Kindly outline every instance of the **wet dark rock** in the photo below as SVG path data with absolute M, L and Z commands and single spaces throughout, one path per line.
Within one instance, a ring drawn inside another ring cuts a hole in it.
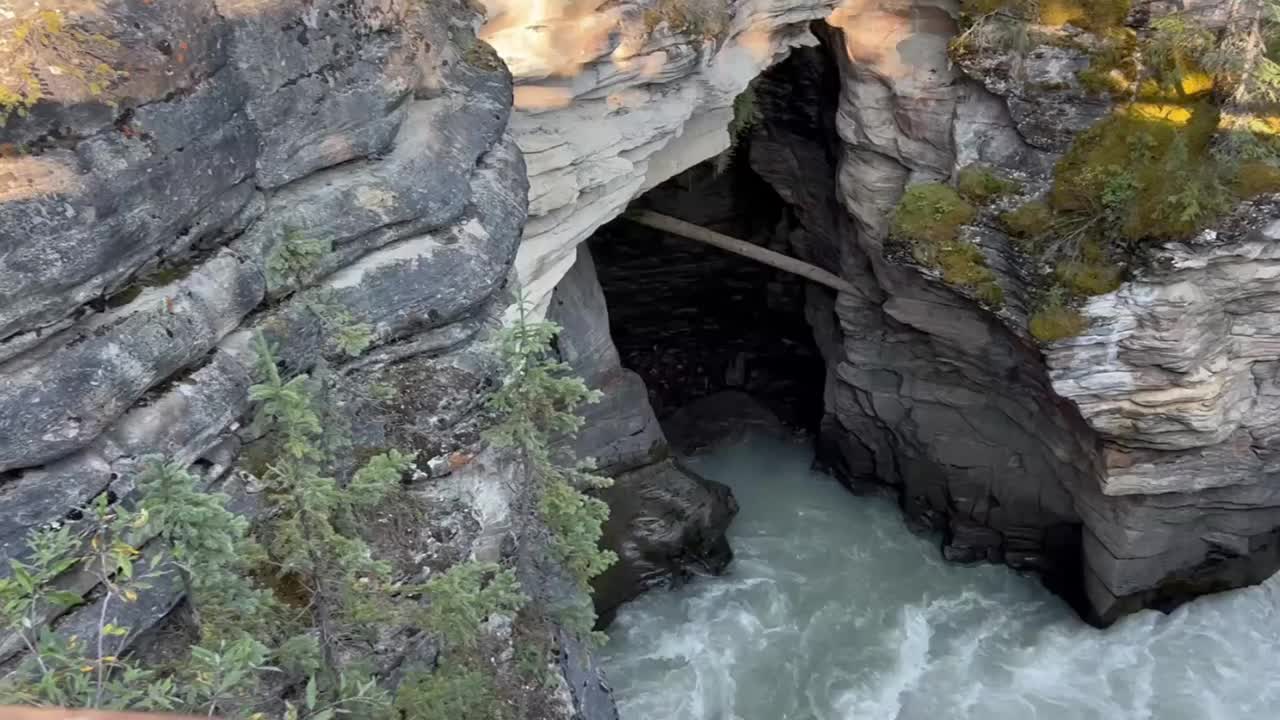
M 611 488 L 600 491 L 600 496 L 609 503 L 611 512 L 605 527 L 602 544 L 618 553 L 619 561 L 593 582 L 597 611 L 606 624 L 618 606 L 647 590 L 681 583 L 697 575 L 719 575 L 732 560 L 732 551 L 724 534 L 738 509 L 729 487 L 697 475 L 674 460 L 669 460 L 618 475 Z

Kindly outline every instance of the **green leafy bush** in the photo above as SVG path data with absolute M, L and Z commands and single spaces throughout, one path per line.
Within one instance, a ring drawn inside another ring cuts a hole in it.
M 402 720 L 503 720 L 509 716 L 498 695 L 492 677 L 484 672 L 458 666 L 451 666 L 431 672 L 421 671 L 410 673 L 398 690 L 394 707 Z
M 269 285 L 272 289 L 304 284 L 323 258 L 332 251 L 332 244 L 326 241 L 309 237 L 297 228 L 286 227 L 267 259 L 267 277 Z
M 502 709 L 488 661 L 475 652 L 487 617 L 518 614 L 526 602 L 512 570 L 476 560 L 456 564 L 419 586 L 392 583 L 389 565 L 363 537 L 367 513 L 387 502 L 412 464 L 413 456 L 390 449 L 345 474 L 335 470 L 350 447 L 317 378 L 282 376 L 265 337 L 255 337 L 259 380 L 249 391 L 258 408 L 255 429 L 266 434 L 271 451 L 261 470 L 263 517 L 251 538 L 247 519 L 230 510 L 230 497 L 208 490 L 182 464 L 149 457 L 137 484 L 141 498 L 136 512 L 101 496 L 87 511 L 79 531 L 69 527 L 33 534 L 26 560 L 12 560 L 9 577 L 0 579 L 0 621 L 22 641 L 27 653 L 17 668 L 0 682 L 0 702 L 127 710 L 167 710 L 230 718 L 266 719 L 262 707 L 274 708 L 272 717 L 303 719 L 418 717 L 497 718 Z M 149 667 L 123 652 L 133 631 L 112 621 L 116 608 L 133 602 L 166 572 L 180 572 L 202 640 L 163 666 Z M 440 650 L 433 673 L 411 674 L 395 697 L 355 659 L 380 630 L 430 633 Z M 539 406 L 536 398 L 566 400 L 591 396 L 578 380 L 559 376 L 541 352 L 529 352 L 520 376 L 550 382 L 551 396 L 508 387 L 512 407 L 561 431 L 580 425 L 564 408 Z M 84 603 L 81 594 L 58 589 L 59 578 L 72 570 L 90 575 L 98 584 L 99 622 L 91 637 L 62 637 L 46 628 L 50 610 Z M 154 535 L 168 551 L 170 562 L 150 544 L 149 563 L 139 563 L 139 545 Z M 548 476 L 559 482 L 581 481 L 588 474 L 551 467 Z M 260 681 L 269 676 L 286 700 L 260 697 Z M 546 440 L 545 431 L 511 419 L 505 427 Z M 277 582 L 260 585 L 265 566 Z M 301 598 L 284 598 L 285 588 L 296 588 Z M 527 337 L 547 337 L 539 329 Z

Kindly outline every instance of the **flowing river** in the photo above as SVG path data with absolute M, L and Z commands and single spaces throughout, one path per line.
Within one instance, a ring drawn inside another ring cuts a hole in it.
M 813 453 L 807 445 L 760 435 L 730 444 L 690 461 L 702 474 L 732 486 L 742 507 L 729 535 L 737 556 L 726 577 L 702 579 L 672 592 L 655 591 L 626 606 L 612 626 L 603 660 L 624 720 L 1057 720 L 1061 719 L 1248 720 L 1280 719 L 1280 574 L 1261 586 L 1202 599 L 1168 615 L 1152 611 L 1131 616 L 1104 631 L 1086 625 L 1035 580 L 997 566 L 961 567 L 943 562 L 935 541 L 910 534 L 890 500 L 854 497 L 829 477 L 808 470 Z

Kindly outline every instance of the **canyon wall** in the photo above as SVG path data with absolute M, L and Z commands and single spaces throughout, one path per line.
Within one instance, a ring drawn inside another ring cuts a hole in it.
M 189 465 L 208 487 L 229 492 L 244 511 L 252 511 L 263 460 L 253 454 L 259 438 L 247 415 L 255 362 L 251 339 L 259 332 L 273 345 L 283 372 L 307 371 L 322 381 L 334 406 L 324 422 L 349 425 L 355 459 L 392 447 L 416 453 L 418 469 L 397 517 L 377 517 L 373 533 L 402 528 L 394 542 L 412 550 L 417 574 L 431 573 L 468 558 L 512 562 L 531 593 L 578 593 L 533 562 L 538 548 L 515 542 L 533 520 L 531 487 L 501 455 L 478 449 L 485 394 L 497 385 L 499 368 L 491 337 L 511 299 L 507 288 L 526 215 L 528 192 L 524 158 L 508 129 L 513 87 L 506 67 L 473 34 L 481 18 L 468 3 L 383 0 L 260 3 L 206 0 L 162 4 L 125 0 L 82 14 L 68 12 L 65 39 L 36 45 L 32 65 L 50 95 L 8 120 L 0 135 L 0 558 L 21 557 L 30 530 L 74 521 L 93 498 L 130 502 L 143 459 L 159 454 Z M 561 679 L 547 717 L 611 717 L 612 703 L 580 646 L 561 632 Z M 134 603 L 112 608 L 112 619 L 140 641 L 182 598 L 177 573 L 169 573 Z M 103 601 L 89 575 L 73 570 L 56 583 L 86 600 L 42 617 L 63 634 L 84 633 L 96 624 Z M 47 70 L 74 62 L 82 51 L 122 74 L 104 90 Z M 421 643 L 390 642 L 373 652 L 379 669 L 432 657 Z M 18 651 L 14 636 L 0 638 L 0 663 Z M 143 562 L 161 551 L 154 540 L 141 546 Z M 105 37 L 104 48 L 80 46 Z
M 764 119 L 752 137 L 750 162 L 799 216 L 792 251 L 852 281 L 858 294 L 809 290 L 809 319 L 827 361 L 823 455 L 848 481 L 894 485 L 910 520 L 944 532 L 947 556 L 1037 569 L 1078 598 L 1096 619 L 1258 579 L 1280 562 L 1280 484 L 1274 466 L 1277 199 L 1261 197 L 1188 242 L 1166 244 L 1148 270 L 1085 306 L 1086 332 L 1041 347 L 1025 331 L 1032 291 L 1011 239 L 986 213 L 964 231 L 979 246 L 1007 299 L 998 311 L 886 248 L 890 215 L 908 184 L 950 180 L 959 168 L 979 161 L 1022 179 L 1025 197 L 1044 191 L 1055 159 L 1111 106 L 1080 86 L 1083 50 L 1050 42 L 1019 54 L 980 53 L 957 65 L 946 55 L 958 10 L 949 2 L 842 3 L 831 0 L 741 0 L 703 17 L 662 12 L 667 3 L 617 2 L 572 19 L 569 47 L 554 42 L 555 22 L 536 26 L 546 44 L 527 43 L 529 26 L 506 20 L 480 30 L 496 50 L 473 39 L 482 21 L 466 3 L 191 0 L 160 8 L 146 0 L 123 0 L 74 20 L 87 36 L 115 38 L 109 48 L 77 48 L 127 72 L 103 90 L 46 70 L 55 60 L 36 57 L 51 98 L 8 120 L 0 137 L 0 556 L 17 556 L 29 530 L 71 518 L 93 497 L 129 498 L 142 457 L 160 453 L 192 465 L 209 484 L 249 499 L 255 478 L 240 452 L 258 439 L 246 421 L 255 331 L 274 342 L 284 368 L 327 371 L 361 448 L 403 447 L 418 452 L 421 497 L 433 508 L 418 539 L 432 562 L 504 557 L 528 500 L 500 456 L 475 452 L 497 366 L 489 339 L 516 288 L 566 327 L 561 354 L 607 394 L 576 449 L 621 472 L 661 458 L 666 446 L 638 380 L 619 366 L 598 289 L 578 246 L 647 189 L 729 148 L 734 100 L 756 76 L 794 51 L 796 55 L 757 87 Z M 607 716 L 607 694 L 575 651 L 562 672 L 572 690 L 564 715 Z M 695 487 L 698 497 L 682 506 L 701 528 L 726 522 L 722 512 L 692 512 L 718 491 L 678 474 L 670 498 Z M 179 601 L 174 586 L 159 587 L 121 623 L 146 627 Z M 95 612 L 90 580 L 71 576 L 63 584 L 89 599 L 56 622 L 71 633 Z M 677 543 L 703 543 L 706 559 L 720 557 L 714 542 L 677 531 Z M 430 530 L 454 528 L 441 543 Z
M 1104 622 L 1143 605 L 1168 606 L 1194 594 L 1255 581 L 1276 567 L 1274 473 L 1269 470 L 1269 245 L 1275 236 L 1275 202 L 1256 200 L 1190 242 L 1169 244 L 1131 282 L 1086 304 L 1087 330 L 1077 337 L 1041 344 L 1026 331 L 1037 291 L 1029 261 L 995 216 L 1014 202 L 983 213 L 962 232 L 980 250 L 1005 299 L 997 310 L 888 246 L 890 219 L 906 187 L 920 182 L 953 182 L 960 169 L 977 163 L 1018 180 L 1018 203 L 1044 194 L 1055 166 L 1080 134 L 1113 112 L 1114 100 L 1081 80 L 1102 43 L 1074 24 L 1032 28 L 1024 45 L 980 43 L 979 51 L 956 54 L 948 47 L 961 30 L 959 5 L 943 1 L 808 3 L 761 2 L 732 3 L 733 15 L 714 36 L 702 36 L 622 2 L 593 16 L 614 31 L 595 34 L 570 71 L 553 72 L 533 49 L 504 47 L 502 31 L 490 37 L 528 92 L 511 125 L 530 166 L 531 210 L 516 266 L 535 300 L 541 300 L 572 261 L 575 246 L 647 188 L 726 147 L 733 95 L 790 47 L 813 47 L 809 18 L 825 49 L 796 51 L 810 57 L 805 71 L 775 71 L 754 88 L 765 120 L 751 138 L 751 163 L 796 210 L 805 228 L 792 238 L 793 252 L 853 280 L 860 293 L 837 297 L 811 290 L 810 320 L 828 359 L 826 457 L 845 478 L 897 486 L 908 519 L 944 533 L 946 555 L 959 561 L 994 560 L 1041 572 L 1093 619 Z M 1141 34 L 1170 7 L 1136 4 L 1127 23 Z M 1227 9 L 1205 5 L 1211 26 Z

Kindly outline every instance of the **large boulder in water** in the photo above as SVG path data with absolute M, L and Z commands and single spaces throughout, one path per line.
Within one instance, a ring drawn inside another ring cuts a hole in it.
M 651 588 L 679 584 L 696 575 L 719 575 L 732 560 L 732 551 L 724 534 L 739 509 L 730 489 L 722 484 L 702 477 L 684 467 L 677 460 L 667 460 L 619 475 L 613 486 L 600 493 L 612 510 L 604 531 L 603 544 L 618 553 L 618 562 L 594 581 L 596 609 L 605 623 L 609 622 L 618 606 Z

